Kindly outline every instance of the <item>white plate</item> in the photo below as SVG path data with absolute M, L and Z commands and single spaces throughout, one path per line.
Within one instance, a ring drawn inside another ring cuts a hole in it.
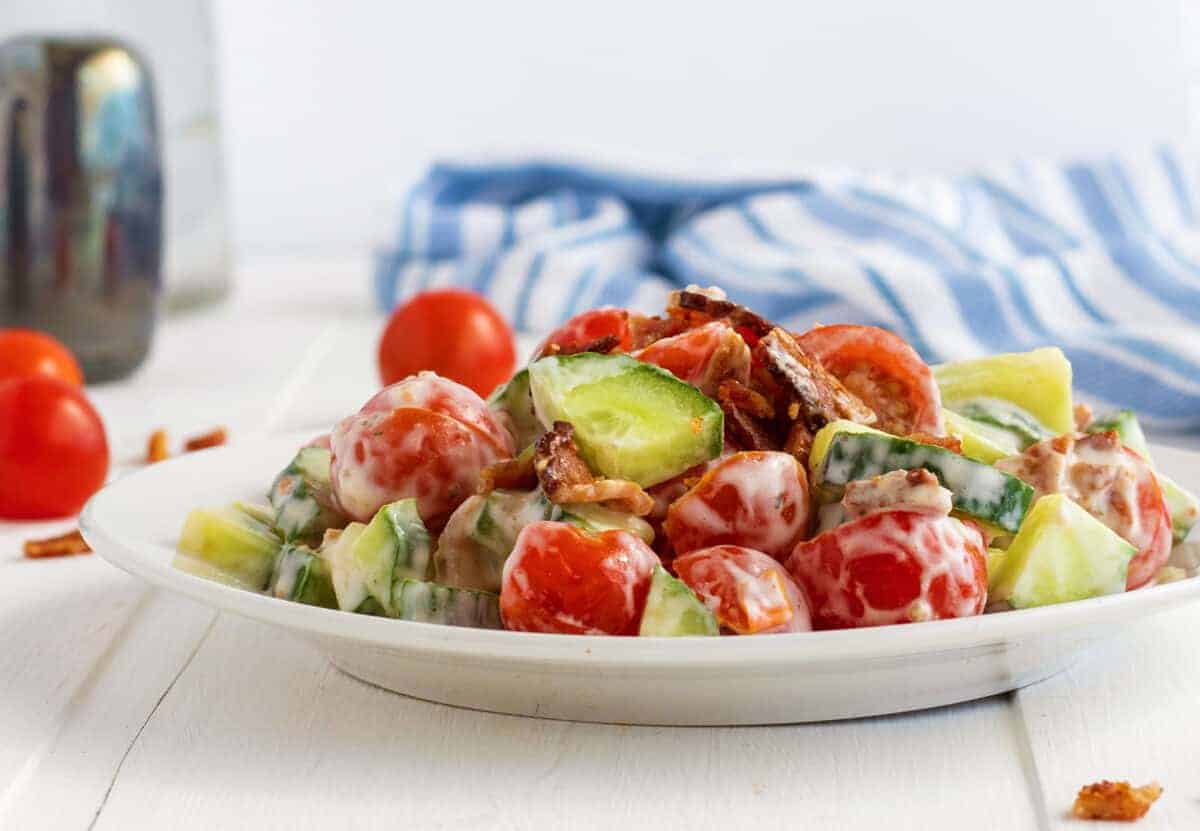
M 81 518 L 83 534 L 96 551 L 113 564 L 152 583 L 222 609 L 284 628 L 315 643 L 343 671 L 381 687 L 432 701 L 498 712 L 588 721 L 646 724 L 709 725 L 803 722 L 896 713 L 973 699 L 1029 685 L 1064 669 L 1089 645 L 1140 618 L 1200 597 L 1200 578 L 1071 604 L 964 619 L 865 629 L 752 637 L 661 639 L 545 635 L 468 629 L 384 619 L 310 607 L 230 588 L 172 568 L 176 536 L 189 509 L 244 499 L 261 500 L 266 487 L 308 435 L 276 438 L 197 453 L 152 466 L 115 482 L 91 500 Z M 1164 469 L 1189 489 L 1200 485 L 1200 454 L 1158 447 L 1154 454 Z

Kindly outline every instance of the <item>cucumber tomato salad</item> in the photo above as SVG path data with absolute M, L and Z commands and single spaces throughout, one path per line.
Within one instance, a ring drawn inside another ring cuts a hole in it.
M 1156 469 L 1133 412 L 1096 417 L 1072 400 L 1071 366 L 1058 348 L 1000 355 L 929 367 L 902 338 L 873 326 L 831 325 L 793 333 L 728 300 L 720 290 L 690 287 L 672 295 L 664 315 L 649 317 L 613 307 L 584 312 L 547 337 L 529 362 L 488 398 L 427 371 L 387 386 L 321 438 L 300 449 L 271 485 L 265 503 L 196 509 L 185 519 L 177 565 L 205 576 L 290 601 L 396 619 L 545 633 L 663 636 L 749 635 L 907 623 L 1053 604 L 1133 590 L 1193 574 L 1197 561 L 1186 537 L 1198 518 L 1197 501 Z

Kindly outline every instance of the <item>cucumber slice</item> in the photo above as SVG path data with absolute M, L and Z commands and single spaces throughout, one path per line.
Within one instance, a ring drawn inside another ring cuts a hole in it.
M 356 570 L 368 595 L 376 600 L 387 614 L 393 613 L 392 601 L 394 584 L 401 579 L 425 579 L 428 575 L 432 557 L 432 541 L 417 512 L 416 500 L 410 498 L 391 503 L 382 507 L 354 543 L 346 562 L 348 567 Z
M 817 481 L 823 492 L 837 494 L 849 482 L 869 478 L 896 470 L 928 469 L 951 492 L 955 511 L 1013 534 L 1018 530 L 1033 500 L 1034 491 L 1028 484 L 993 467 L 964 457 L 943 448 L 885 435 L 843 432 L 833 437 Z
M 327 537 L 319 555 L 330 565 L 332 580 L 339 609 L 347 611 L 358 611 L 368 599 L 377 604 L 367 590 L 364 577 L 353 556 L 353 551 L 358 540 L 368 527 L 362 523 L 352 522 L 335 537 Z
M 305 546 L 286 543 L 277 556 L 267 591 L 275 597 L 327 608 L 337 608 L 337 602 L 328 565 L 313 551 Z
M 662 566 L 655 566 L 638 635 L 656 637 L 699 636 L 719 636 L 719 628 L 715 616 L 683 581 L 671 576 Z
M 1075 430 L 1072 391 L 1072 373 L 1070 363 L 1058 348 L 1048 347 L 1024 353 L 1002 354 L 933 366 L 934 375 L 940 389 L 943 405 L 952 410 L 958 410 L 957 403 L 982 398 L 998 398 L 1012 403 L 1028 412 L 1039 423 L 1057 435 Z
M 623 530 L 637 536 L 649 545 L 653 543 L 655 536 L 652 526 L 642 518 L 625 512 L 618 511 L 596 504 L 570 504 L 561 506 L 561 520 L 594 534 L 610 530 Z
M 1170 478 L 1155 470 L 1172 520 L 1173 534 L 1176 543 L 1183 540 L 1200 519 L 1200 503 L 1195 496 L 1182 488 Z M 1147 440 L 1136 416 L 1131 410 L 1123 410 L 1095 419 L 1086 431 L 1092 433 L 1116 431 L 1124 445 L 1141 456 L 1153 466 Z
M 530 388 L 530 371 L 526 368 L 516 373 L 507 383 L 496 389 L 488 399 L 488 404 L 493 411 L 503 414 L 507 420 L 507 425 L 514 438 L 515 447 L 524 448 L 533 443 L 545 431 L 537 417 Z
M 397 619 L 478 628 L 501 629 L 498 595 L 490 593 L 446 586 L 430 582 L 405 579 L 398 583 L 392 603 Z
M 178 545 L 179 551 L 186 556 L 203 563 L 242 585 L 257 591 L 263 590 L 267 585 L 281 542 L 271 528 L 238 509 L 231 506 L 215 509 L 202 508 L 191 511 L 185 520 Z
M 1059 603 L 1124 592 L 1129 564 L 1137 549 L 1116 534 L 1063 494 L 1050 494 L 1038 500 L 1001 561 L 999 573 L 989 582 L 992 602 L 1007 602 L 1012 608 L 1025 608 Z
M 289 465 L 277 476 L 268 495 L 274 513 L 273 522 L 287 541 L 299 540 L 314 543 L 320 540 L 326 529 L 344 527 L 346 519 L 332 509 L 330 474 L 331 452 L 325 448 L 308 447 L 300 450 Z
M 583 353 L 544 358 L 529 367 L 534 406 L 543 426 L 550 426 L 555 420 L 572 423 L 581 454 L 595 471 L 607 477 L 631 480 L 645 488 L 663 482 L 694 466 L 718 456 L 722 450 L 724 415 L 717 403 L 663 369 L 624 356 Z
M 949 410 L 942 410 L 948 433 L 962 442 L 963 455 L 986 464 L 992 464 L 1002 458 L 1019 454 L 1023 449 L 1022 445 L 1011 432 L 983 422 L 979 422 Z
M 240 501 L 236 501 L 231 505 L 236 509 L 247 515 L 256 521 L 270 527 L 274 527 L 275 514 L 273 509 L 268 506 L 255 503 L 251 503 Z
M 1052 432 L 1039 423 L 1031 414 L 1009 401 L 993 398 L 979 398 L 960 402 L 953 405 L 956 412 L 980 426 L 992 428 L 992 434 L 998 437 L 1008 433 L 1010 441 L 1016 445 L 1018 453 L 1038 442 L 1053 436 Z
M 538 521 L 557 518 L 557 509 L 539 489 L 531 492 L 500 490 L 495 490 L 487 494 L 480 503 L 470 534 L 470 538 L 498 558 L 501 565 L 513 549 L 518 534 L 527 525 Z
M 819 484 L 826 457 L 833 439 L 840 433 L 865 434 L 884 436 L 890 435 L 874 428 L 868 427 L 849 420 L 838 420 L 829 423 L 815 434 L 809 457 L 809 480 L 816 488 Z M 828 494 L 829 498 L 822 501 L 833 501 L 833 494 Z

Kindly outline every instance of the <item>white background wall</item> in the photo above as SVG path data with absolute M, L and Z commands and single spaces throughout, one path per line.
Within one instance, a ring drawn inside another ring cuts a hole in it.
M 954 169 L 1017 155 L 1072 155 L 1134 146 L 1186 133 L 1189 68 L 1180 21 L 1195 0 L 895 0 L 794 3 L 666 3 L 643 0 L 402 3 L 383 0 L 215 0 L 225 130 L 237 241 L 242 251 L 362 251 L 386 231 L 398 195 L 431 157 L 462 151 L 544 150 L 610 160 L 628 158 L 676 169 L 703 169 L 736 161 L 776 169 L 838 162 L 884 166 Z

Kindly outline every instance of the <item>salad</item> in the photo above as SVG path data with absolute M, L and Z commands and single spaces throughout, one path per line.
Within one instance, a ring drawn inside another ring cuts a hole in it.
M 929 368 L 902 338 L 874 326 L 830 325 L 795 334 L 730 301 L 719 289 L 690 288 L 673 293 L 663 316 L 648 317 L 615 307 L 585 311 L 548 336 L 527 364 L 485 399 L 458 383 L 425 371 L 391 384 L 298 453 L 270 485 L 266 503 L 195 509 L 185 520 L 176 564 L 198 574 L 295 602 L 404 620 L 544 633 L 668 636 L 751 635 L 919 622 L 1054 604 L 1133 590 L 1194 574 L 1200 562 L 1186 537 L 1200 515 L 1196 499 L 1156 469 L 1135 415 L 1128 410 L 1097 418 L 1072 399 L 1071 366 L 1058 348 L 983 357 Z

